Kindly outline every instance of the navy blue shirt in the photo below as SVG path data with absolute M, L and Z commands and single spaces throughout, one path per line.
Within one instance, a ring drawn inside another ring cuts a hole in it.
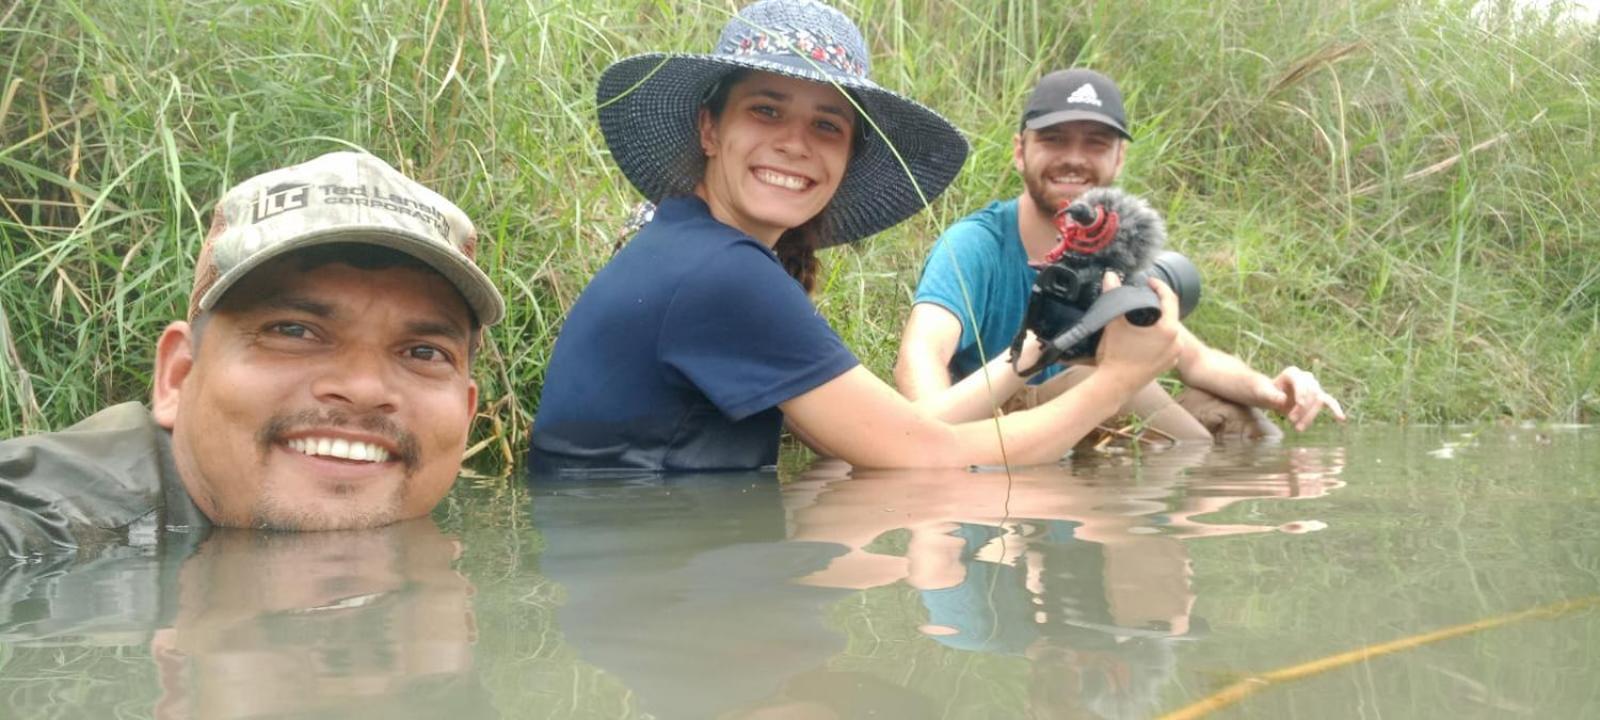
M 664 199 L 652 220 L 588 285 L 567 316 L 548 366 L 531 442 L 530 461 L 534 473 L 568 469 L 718 470 L 756 468 L 775 464 L 782 415 L 776 405 L 813 389 L 859 364 L 769 248 L 747 235 L 714 219 L 704 202 L 694 196 Z

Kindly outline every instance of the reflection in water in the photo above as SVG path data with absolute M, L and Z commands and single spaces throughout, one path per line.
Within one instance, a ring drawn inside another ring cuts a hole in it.
M 1600 488 L 1592 480 L 1600 433 L 1477 432 L 1448 460 L 1426 454 L 1461 433 L 1372 431 L 1350 439 L 1350 461 L 1340 447 L 1223 446 L 1208 453 L 1074 458 L 1072 465 L 1015 472 L 856 473 L 824 464 L 782 482 L 772 475 L 550 485 L 463 483 L 435 515 L 446 534 L 426 524 L 369 534 L 292 535 L 218 534 L 205 540 L 167 532 L 158 546 L 100 548 L 67 561 L 0 565 L 0 717 L 197 717 L 211 715 L 470 717 L 492 714 L 546 719 L 1146 717 L 1185 706 L 1245 676 L 1600 592 Z M 1597 717 L 1600 609 L 1531 619 L 1271 686 L 1227 714 L 1254 717 Z
M 660 718 L 750 717 L 927 717 L 934 706 L 923 692 L 890 675 L 841 670 L 833 660 L 846 654 L 845 638 L 826 621 L 831 609 L 859 590 L 892 586 L 915 589 L 925 640 L 956 651 L 1023 658 L 1031 670 L 1024 708 L 1035 717 L 1143 717 L 1157 710 L 1158 693 L 1174 672 L 1173 644 L 1204 634 L 1205 620 L 1191 616 L 1195 602 L 1186 543 L 1194 538 L 1268 532 L 1304 532 L 1322 525 L 1316 518 L 1275 526 L 1207 522 L 1206 517 L 1244 499 L 1321 497 L 1339 485 L 1339 452 L 1289 453 L 1281 463 L 1196 481 L 1186 475 L 1207 457 L 1204 449 L 1145 457 L 1131 478 L 1124 459 L 1003 474 L 965 471 L 867 472 L 823 462 L 781 487 L 771 475 L 707 475 L 598 480 L 532 478 L 534 520 L 546 542 L 540 571 L 568 591 L 555 617 L 568 645 L 637 694 L 637 712 Z
M 784 516 L 775 475 L 754 473 L 572 481 L 535 479 L 532 512 L 547 545 L 540 561 L 541 573 L 565 587 L 567 598 L 555 617 L 565 639 L 582 657 L 618 678 L 635 694 L 640 710 L 656 718 L 771 717 L 771 713 L 807 712 L 845 702 L 857 711 L 880 707 L 900 718 L 919 701 L 913 694 L 868 676 L 826 671 L 824 661 L 844 649 L 844 638 L 821 622 L 823 607 L 846 596 L 844 591 L 794 585 L 791 581 L 821 569 L 842 550 L 835 544 L 785 541 Z
M 487 695 L 474 673 L 472 647 L 476 638 L 469 582 L 453 568 L 460 545 L 425 518 L 376 530 L 305 533 L 276 533 L 217 529 L 193 547 L 172 545 L 152 554 L 116 553 L 63 568 L 25 568 L 10 577 L 0 609 L 0 640 L 23 645 L 45 643 L 58 646 L 145 644 L 154 662 L 159 693 L 153 709 L 135 713 L 165 718 L 309 717 L 479 717 L 491 715 Z
M 837 476 L 842 468 L 819 466 L 784 490 L 795 538 L 843 543 L 850 551 L 823 571 L 804 579 L 810 584 L 855 588 L 879 586 L 902 580 L 917 590 L 928 620 L 919 630 L 946 647 L 1027 658 L 1030 670 L 1025 710 L 1033 717 L 1147 717 L 1159 709 L 1159 692 L 1176 668 L 1172 644 L 1203 633 L 1207 623 L 1190 615 L 1195 602 L 1185 539 L 1269 531 L 1302 532 L 1325 525 L 1312 519 L 1275 527 L 1209 524 L 1199 518 L 1243 499 L 1320 497 L 1341 484 L 1334 478 L 1344 466 L 1338 454 L 1292 453 L 1286 467 L 1206 481 L 1185 480 L 1184 473 L 1207 457 L 1205 447 L 1148 458 L 1137 480 L 1100 481 L 1093 467 L 1070 475 L 1055 467 L 1010 473 L 857 471 L 851 479 Z M 901 554 L 874 552 L 872 546 L 894 532 L 909 534 Z

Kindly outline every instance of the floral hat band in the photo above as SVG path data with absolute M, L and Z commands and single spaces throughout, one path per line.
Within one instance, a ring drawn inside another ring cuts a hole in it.
M 859 38 L 853 43 L 842 42 L 830 35 L 821 35 L 805 28 L 750 28 L 736 21 L 729 24 L 717 48 L 717 54 L 733 56 L 773 56 L 794 55 L 808 61 L 829 66 L 854 78 L 866 78 L 870 68 L 870 60 L 855 53 L 859 48 Z M 766 59 L 783 62 L 782 57 Z

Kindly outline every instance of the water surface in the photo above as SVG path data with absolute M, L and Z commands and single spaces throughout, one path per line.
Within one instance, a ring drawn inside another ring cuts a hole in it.
M 769 473 L 514 483 L 464 480 L 432 519 L 372 532 L 285 534 L 219 532 L 142 547 L 93 548 L 76 558 L 0 568 L 0 703 L 7 717 L 893 718 L 1154 717 L 1192 705 L 1238 680 L 1388 642 L 1600 594 L 1600 429 L 1524 427 L 1329 430 L 1287 442 L 1127 455 L 1086 453 L 1057 468 L 867 474 L 824 462 L 785 478 Z M 1600 606 L 1577 606 L 1274 681 L 1210 718 L 1590 717 L 1600 715 Z

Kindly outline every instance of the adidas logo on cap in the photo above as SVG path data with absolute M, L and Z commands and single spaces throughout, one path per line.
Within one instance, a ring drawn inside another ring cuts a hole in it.
M 1074 103 L 1089 104 L 1098 107 L 1102 106 L 1102 102 L 1092 84 L 1085 83 L 1073 92 L 1067 99 L 1067 103 Z

